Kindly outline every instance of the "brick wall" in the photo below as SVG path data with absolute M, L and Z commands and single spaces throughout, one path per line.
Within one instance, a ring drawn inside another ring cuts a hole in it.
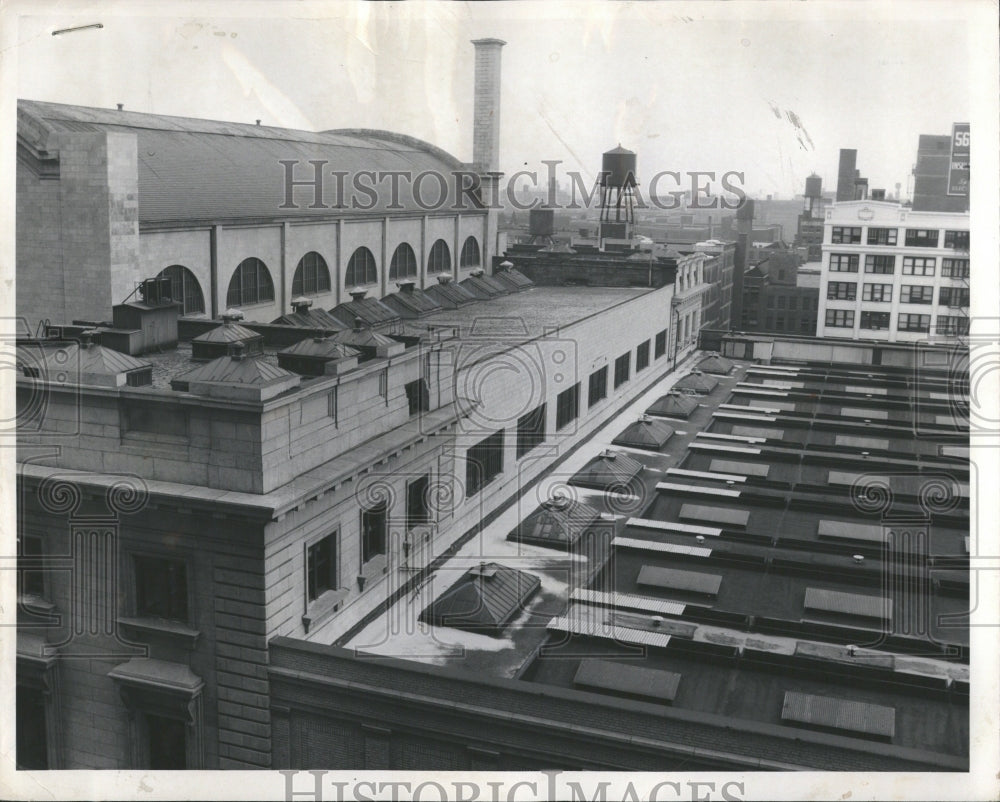
M 73 570 L 50 570 L 46 577 L 46 598 L 54 604 L 62 626 L 46 629 L 18 629 L 44 635 L 50 644 L 62 643 L 57 661 L 61 763 L 63 768 L 127 769 L 132 767 L 129 715 L 118 684 L 107 672 L 132 657 L 144 656 L 186 665 L 203 680 L 202 711 L 205 768 L 268 766 L 270 761 L 267 659 L 264 616 L 263 543 L 261 522 L 186 511 L 169 503 L 161 507 L 150 505 L 137 514 L 120 516 L 112 556 L 118 570 L 114 587 L 97 574 L 75 575 Z M 187 564 L 189 627 L 199 633 L 195 641 L 163 631 L 140 631 L 114 624 L 116 635 L 74 635 L 75 615 L 96 613 L 101 620 L 136 616 L 134 558 L 138 555 L 181 560 Z M 74 555 L 70 516 L 43 512 L 32 486 L 22 498 L 23 533 L 43 538 L 45 556 L 58 561 Z M 109 515 L 107 507 L 96 497 L 90 502 L 84 487 L 84 503 L 73 516 Z M 83 606 L 77 606 L 82 595 L 74 589 L 74 581 L 84 581 Z

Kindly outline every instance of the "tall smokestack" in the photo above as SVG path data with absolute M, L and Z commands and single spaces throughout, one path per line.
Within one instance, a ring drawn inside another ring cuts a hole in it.
M 501 50 L 506 42 L 493 38 L 473 40 L 475 48 L 473 157 L 473 165 L 478 172 L 498 172 L 499 166 L 500 100 Z

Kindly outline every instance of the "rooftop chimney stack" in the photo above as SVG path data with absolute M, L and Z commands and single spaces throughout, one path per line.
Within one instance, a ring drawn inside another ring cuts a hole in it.
M 475 47 L 473 157 L 474 168 L 480 172 L 499 172 L 500 97 L 501 49 L 507 43 L 499 39 L 487 38 L 472 41 Z

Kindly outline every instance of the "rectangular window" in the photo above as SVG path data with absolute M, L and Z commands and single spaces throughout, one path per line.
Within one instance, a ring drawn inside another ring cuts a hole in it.
M 903 261 L 902 274 L 907 275 L 933 276 L 935 274 L 936 258 L 912 257 L 904 257 Z
M 865 273 L 882 274 L 894 274 L 895 261 L 896 257 L 893 255 L 866 255 L 865 268 Z
M 427 385 L 423 378 L 421 378 L 405 384 L 405 389 L 408 400 L 409 413 L 411 416 L 428 411 L 429 407 L 429 394 Z
M 830 254 L 830 272 L 858 272 L 859 258 L 859 254 Z
M 970 274 L 969 267 L 969 259 L 964 259 L 944 258 L 942 261 L 942 268 L 941 275 L 945 277 L 960 278 L 969 278 Z
M 384 368 L 379 373 L 379 394 L 384 400 L 387 407 L 388 405 L 388 368 Z
M 614 388 L 616 389 L 629 379 L 630 371 L 630 353 L 625 353 L 615 360 L 614 369 Z
M 831 309 L 826 311 L 826 325 L 832 327 L 852 328 L 854 325 L 854 316 L 855 314 L 853 310 L 835 310 Z
M 856 299 L 857 284 L 853 282 L 830 282 L 827 286 L 827 298 L 831 300 L 848 300 L 852 301 Z
M 893 293 L 893 285 L 889 284 L 881 284 L 865 283 L 863 290 L 863 300 L 877 302 L 891 302 Z
M 557 397 L 556 426 L 557 431 L 563 428 L 578 417 L 579 413 L 579 389 L 580 385 L 577 384 L 560 393 Z
M 136 599 L 136 614 L 141 617 L 153 617 L 182 622 L 188 622 L 188 595 L 185 563 L 175 560 L 144 556 L 134 556 Z
M 869 227 L 867 234 L 867 244 L 876 245 L 884 245 L 895 246 L 897 243 L 897 235 L 898 229 L 894 228 L 889 228 Z
M 545 441 L 545 433 L 547 404 L 542 404 L 518 419 L 517 430 L 516 457 L 520 458 Z
M 41 688 L 17 685 L 16 692 L 16 768 L 22 770 L 45 770 L 49 769 L 46 707 L 44 695 Z
M 654 349 L 654 358 L 658 359 L 666 354 L 667 346 L 667 330 L 662 330 L 655 336 Z
M 186 437 L 188 433 L 187 412 L 182 409 L 171 409 L 167 405 L 128 400 L 125 405 L 125 425 L 128 432 L 142 432 L 167 435 L 178 437 Z
M 362 543 L 361 556 L 362 566 L 378 556 L 386 554 L 387 548 L 388 508 L 387 502 L 383 502 L 374 507 L 361 512 L 361 537 Z
M 951 249 L 963 251 L 968 251 L 970 246 L 970 233 L 967 231 L 961 231 L 945 230 L 944 247 Z
M 901 313 L 898 318 L 898 331 L 921 332 L 929 332 L 930 319 L 930 315 Z
M 961 316 L 952 316 L 938 315 L 936 323 L 936 333 L 940 335 L 953 336 L 961 336 L 968 335 L 969 331 L 969 318 Z
M 798 310 L 798 298 L 793 296 L 789 298 L 789 307 L 788 305 L 789 310 Z
M 588 385 L 588 408 L 593 406 L 607 396 L 607 389 L 608 367 L 604 366 L 590 375 Z
M 806 334 L 814 333 L 815 329 L 815 326 L 810 324 L 810 322 L 807 318 L 800 321 L 800 332 Z
M 779 331 L 785 331 L 785 316 L 782 314 L 778 314 L 776 317 L 775 328 Z
M 337 533 L 325 537 L 309 546 L 307 552 L 307 602 L 313 602 L 327 591 L 335 589 L 339 586 L 337 566 Z
M 650 342 L 646 341 L 637 347 L 636 356 L 636 373 L 637 373 L 648 367 L 650 360 Z
M 831 233 L 831 243 L 840 244 L 861 244 L 861 239 L 862 231 L 861 227 L 845 227 L 833 226 Z
M 905 240 L 905 245 L 913 247 L 930 247 L 935 248 L 938 246 L 939 234 L 939 230 L 929 229 L 906 229 Z
M 409 482 L 406 491 L 406 526 L 408 531 L 417 526 L 432 522 L 429 496 L 430 480 L 430 474 L 426 474 Z
M 968 307 L 970 300 L 970 289 L 965 287 L 941 287 L 939 293 L 939 304 L 944 306 L 959 307 Z
M 774 297 L 768 296 L 766 299 L 766 309 L 773 309 L 775 304 L 774 301 Z
M 338 426 L 338 387 L 334 387 L 328 392 L 327 401 L 327 413 L 328 417 L 332 418 L 335 426 Z
M 890 324 L 890 313 L 886 312 L 880 312 L 862 311 L 860 321 L 860 329 L 879 330 L 888 329 Z
M 25 570 L 20 571 L 21 583 L 20 594 L 41 597 L 45 597 L 44 574 L 42 570 Z M 19 555 L 37 565 L 43 554 L 43 541 L 41 537 L 25 535 L 19 538 L 21 551 Z
M 477 493 L 503 471 L 503 430 L 501 429 L 468 449 L 466 453 L 466 494 L 469 498 Z
M 187 768 L 186 725 L 184 720 L 144 713 L 148 738 L 149 770 L 182 770 Z
M 777 309 L 786 309 L 786 300 L 785 296 L 778 296 L 777 301 Z
M 903 285 L 901 288 L 900 302 L 906 304 L 929 304 L 933 303 L 933 287 L 920 285 Z

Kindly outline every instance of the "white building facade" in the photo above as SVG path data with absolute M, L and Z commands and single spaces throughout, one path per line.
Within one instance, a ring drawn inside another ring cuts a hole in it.
M 826 210 L 816 336 L 879 340 L 899 342 L 946 338 L 960 339 L 968 334 L 970 281 L 969 236 L 970 217 L 968 213 L 917 211 L 893 202 L 862 200 L 837 203 Z

